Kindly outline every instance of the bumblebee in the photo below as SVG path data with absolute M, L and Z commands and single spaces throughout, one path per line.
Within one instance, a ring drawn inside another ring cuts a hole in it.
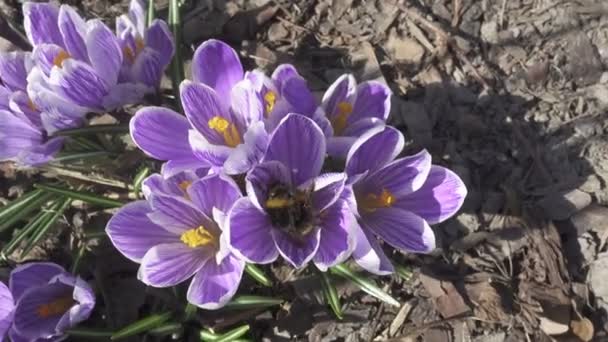
M 298 241 L 302 239 L 314 230 L 315 226 L 312 203 L 312 195 L 314 188 L 314 183 L 306 190 L 294 190 L 289 186 L 282 184 L 274 184 L 270 189 L 265 205 L 265 209 L 271 219 L 273 225 L 278 228 L 287 233 Z

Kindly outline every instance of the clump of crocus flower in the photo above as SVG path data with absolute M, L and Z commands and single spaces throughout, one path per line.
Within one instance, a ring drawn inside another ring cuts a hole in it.
M 90 315 L 95 305 L 95 297 L 92 289 L 85 281 L 67 272 L 60 266 L 53 263 L 38 262 L 20 265 L 11 272 L 9 280 L 9 287 L 0 282 L 0 340 L 8 335 L 12 341 L 55 341 L 65 339 L 64 334 L 66 330 L 87 319 Z
M 148 28 L 146 25 L 146 13 L 148 1 L 131 0 L 128 13 L 117 18 L 116 23 L 116 34 L 123 53 L 123 63 L 119 77 L 119 82 L 143 83 L 148 86 L 150 91 L 155 91 L 159 86 L 160 80 L 163 72 L 171 60 L 175 49 L 173 40 L 167 24 L 163 20 L 154 19 Z
M 32 66 L 31 56 L 30 52 L 10 52 L 8 53 L 0 53 L 0 161 L 11 160 L 23 166 L 34 166 L 46 163 L 61 149 L 64 139 L 60 137 L 48 138 L 48 134 L 60 129 L 75 127 L 82 123 L 81 114 L 68 111 L 54 112 L 42 110 L 29 97 L 27 91 L 27 76 Z
M 85 22 L 72 7 L 65 5 L 58 7 L 51 3 L 40 3 L 26 2 L 23 6 L 25 32 L 33 47 L 33 58 L 36 65 L 30 76 L 32 86 L 28 89 L 32 97 L 41 97 L 44 103 L 49 92 L 60 95 L 89 112 L 101 112 L 115 109 L 127 104 L 139 103 L 150 88 L 147 84 L 119 79 L 125 57 L 119 40 L 109 28 L 97 18 Z M 53 106 L 52 102 L 46 105 Z
M 116 247 L 129 258 L 141 264 L 139 278 L 149 285 L 163 287 L 179 283 L 194 275 L 189 291 L 189 301 L 201 307 L 218 308 L 236 291 L 236 284 L 226 285 L 225 281 L 239 282 L 244 262 L 264 264 L 275 262 L 280 256 L 297 269 L 311 262 L 322 272 L 352 257 L 360 266 L 373 273 L 382 275 L 394 272 L 393 265 L 383 251 L 382 241 L 401 251 L 427 253 L 435 248 L 434 234 L 429 225 L 444 221 L 459 210 L 466 195 L 466 188 L 458 176 L 445 168 L 431 164 L 431 156 L 424 150 L 412 156 L 399 157 L 405 145 L 401 132 L 385 124 L 390 111 L 390 88 L 378 82 L 364 82 L 358 85 L 352 75 L 341 76 L 329 89 L 319 104 L 305 82 L 292 65 L 282 65 L 269 77 L 259 70 L 244 73 L 236 51 L 220 41 L 210 39 L 197 49 L 193 62 L 193 81 L 185 80 L 180 87 L 185 116 L 164 107 L 149 107 L 139 110 L 131 121 L 131 137 L 147 155 L 165 161 L 162 174 L 151 177 L 143 187 L 146 200 L 124 206 L 108 224 L 107 231 Z M 223 184 L 224 194 L 220 196 L 210 190 L 200 191 L 211 178 Z M 219 203 L 212 211 L 200 203 Z M 223 279 L 214 274 L 219 269 L 227 270 Z M 196 179 L 201 170 L 210 174 Z M 182 263 L 180 271 L 173 266 Z M 230 202 L 218 202 L 220 197 Z

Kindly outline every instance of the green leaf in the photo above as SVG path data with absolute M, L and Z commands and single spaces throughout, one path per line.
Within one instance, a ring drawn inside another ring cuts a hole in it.
M 50 193 L 46 192 L 42 192 L 28 200 L 15 208 L 10 210 L 10 214 L 7 214 L 7 216 L 3 215 L 0 226 L 0 232 L 2 232 L 34 211 L 40 209 L 40 207 L 57 195 Z
M 109 208 L 120 207 L 126 203 L 120 201 L 103 197 L 90 192 L 76 191 L 56 186 L 39 184 L 36 184 L 35 187 L 51 193 L 57 194 L 69 197 L 89 203 L 98 205 Z
M 199 308 L 190 303 L 188 303 L 184 311 L 184 321 L 188 321 L 192 319 L 195 315 L 198 309 Z
M 320 272 L 321 281 L 323 286 L 323 291 L 325 298 L 326 302 L 330 307 L 338 319 L 341 320 L 343 319 L 343 314 L 340 302 L 340 299 L 335 286 L 332 280 L 330 275 L 326 272 Z
M 112 336 L 112 331 L 107 331 L 94 329 L 82 328 L 73 328 L 67 330 L 66 333 L 72 337 L 87 338 L 93 338 L 106 339 Z M 85 339 L 80 339 L 83 340 Z
M 71 153 L 64 153 L 60 156 L 54 158 L 52 162 L 55 163 L 63 163 L 75 160 L 94 159 L 105 157 L 116 156 L 116 153 L 105 151 L 95 151 L 91 152 Z
M 200 330 L 200 337 L 202 341 L 225 342 L 233 342 L 241 337 L 247 333 L 250 329 L 249 325 L 244 325 L 234 329 L 226 333 L 219 335 L 208 330 Z
M 347 267 L 342 264 L 330 268 L 330 272 L 340 276 L 351 281 L 359 287 L 363 291 L 391 305 L 396 306 L 400 306 L 399 302 L 387 293 L 381 289 L 372 281 L 362 277 L 352 271 Z
M 133 180 L 133 183 L 134 193 L 138 194 L 140 192 L 141 186 L 145 178 L 149 175 L 151 171 L 149 167 L 145 166 L 137 173 Z
M 165 322 L 171 318 L 172 314 L 171 312 L 164 312 L 166 313 L 152 315 L 129 325 L 115 333 L 111 336 L 110 340 L 116 340 L 132 336 L 149 331 L 160 326 Z
M 181 83 L 184 79 L 183 60 L 181 53 L 182 40 L 181 19 L 179 4 L 179 0 L 169 0 L 169 16 L 168 20 L 171 31 L 172 31 L 175 44 L 175 53 L 171 65 L 171 74 L 172 86 L 176 101 L 181 110 L 181 105 L 179 87 Z
M 156 17 L 154 0 L 148 0 L 147 22 L 147 27 L 149 27 L 152 23 Z
M 245 272 L 263 286 L 272 287 L 272 282 L 267 276 L 264 272 L 263 270 L 252 264 L 246 264 L 245 268 Z
M 21 207 L 41 196 L 43 191 L 38 189 L 37 190 L 31 191 L 12 201 L 0 209 L 0 222 L 4 221 L 7 218 L 13 215 L 20 210 Z
M 29 253 L 56 222 L 63 213 L 67 207 L 71 204 L 72 198 L 64 198 L 63 200 L 52 207 L 51 211 L 45 212 L 45 219 L 41 222 L 37 228 L 32 234 L 26 246 L 21 254 L 22 257 L 27 255 Z
M 129 125 L 120 125 L 112 124 L 110 125 L 94 125 L 85 127 L 77 128 L 70 129 L 60 130 L 54 133 L 53 136 L 72 136 L 93 135 L 101 133 L 116 134 L 124 134 L 129 132 Z
M 80 263 L 86 251 L 86 242 L 82 242 L 82 244 L 78 250 L 78 251 L 75 257 L 74 257 L 72 266 L 69 273 L 76 274 L 80 265 Z
M 244 309 L 257 308 L 261 308 L 283 304 L 284 300 L 283 299 L 277 298 L 258 296 L 238 296 L 233 298 L 230 302 L 226 304 L 225 308 L 230 309 L 237 309 L 241 310 Z
M 42 221 L 46 219 L 45 211 L 41 211 L 24 226 L 4 247 L 0 253 L 1 259 L 7 260 L 8 256 L 12 254 L 22 241 L 34 231 L 39 226 Z M 53 201 L 51 207 L 56 203 Z
M 394 267 L 397 274 L 400 277 L 404 280 L 406 281 L 410 281 L 412 277 L 412 272 L 411 268 L 404 266 L 396 264 L 394 264 Z
M 170 323 L 164 324 L 156 328 L 149 330 L 148 333 L 152 335 L 159 336 L 164 336 L 169 335 L 183 331 L 183 326 L 181 323 L 177 323 L 173 322 L 174 323 Z

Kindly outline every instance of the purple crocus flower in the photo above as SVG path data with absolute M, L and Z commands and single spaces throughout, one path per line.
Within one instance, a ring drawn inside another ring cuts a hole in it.
M 124 105 L 138 102 L 149 88 L 141 83 L 118 82 L 118 78 L 123 62 L 123 53 L 117 38 L 107 26 L 96 18 L 85 22 L 71 6 L 63 5 L 59 8 L 51 3 L 39 3 L 27 2 L 23 4 L 24 26 L 28 38 L 34 47 L 33 58 L 38 69 L 33 78 L 32 87 L 28 89 L 30 96 L 50 101 L 41 107 L 58 107 L 54 101 L 56 97 L 48 94 L 57 94 L 72 102 L 76 106 L 92 112 L 99 112 L 115 109 Z
M 224 168 L 225 173 L 234 174 L 244 173 L 262 157 L 268 138 L 263 121 L 263 105 L 259 100 L 252 81 L 243 78 L 243 69 L 235 51 L 223 42 L 209 39 L 196 50 L 193 60 L 193 81 L 184 81 L 180 87 L 182 103 L 186 114 L 186 118 L 171 110 L 159 107 L 146 107 L 137 112 L 130 124 L 131 137 L 141 149 L 153 158 L 168 161 L 166 168 L 171 173 L 187 169 L 203 167 Z
M 376 125 L 384 123 L 388 117 L 390 112 L 391 91 L 385 84 L 375 81 L 367 81 L 357 85 L 354 75 L 346 74 L 340 77 L 328 88 L 323 97 L 322 106 L 333 129 L 333 135 L 328 138 L 328 153 L 333 156 L 344 157 L 354 142 L 360 135 Z
M 255 88 L 259 98 L 263 105 L 263 114 L 267 132 L 272 132 L 283 118 L 290 113 L 295 113 L 303 115 L 313 119 L 325 132 L 329 127 L 329 122 L 325 117 L 324 112 L 318 106 L 312 91 L 308 88 L 306 80 L 299 74 L 293 65 L 289 64 L 282 64 L 277 67 L 270 77 L 266 76 L 261 70 L 254 70 L 245 74 L 245 78 L 251 80 Z
M 9 335 L 12 342 L 31 341 L 57 341 L 65 339 L 64 331 L 87 319 L 95 305 L 95 297 L 92 289 L 85 281 L 68 273 L 60 266 L 54 263 L 38 262 L 19 266 L 11 272 L 9 282 L 10 293 L 0 282 L 0 338 L 9 328 Z
M 52 133 L 59 129 L 73 127 L 80 125 L 82 121 L 78 116 L 71 117 L 62 113 L 53 113 L 49 111 L 42 111 L 37 105 L 38 101 L 33 101 L 28 95 L 26 88 L 28 84 L 27 74 L 31 67 L 30 52 L 10 52 L 8 53 L 0 53 L 0 161 L 12 160 L 23 166 L 35 166 L 46 163 L 52 159 L 55 153 L 61 149 L 64 139 L 59 137 L 48 139 L 47 134 Z
M 231 254 L 224 237 L 226 214 L 234 202 L 241 196 L 239 188 L 232 179 L 220 174 L 213 174 L 189 184 L 184 182 L 185 193 L 181 193 L 176 196 L 167 193 L 167 189 L 155 181 L 146 182 L 148 197 L 148 201 L 137 201 L 126 205 L 117 212 L 108 223 L 106 230 L 115 247 L 126 257 L 141 264 L 138 275 L 139 279 L 146 284 L 155 287 L 167 287 L 176 285 L 193 277 L 187 296 L 188 302 L 206 309 L 216 309 L 225 305 L 238 289 L 245 263 Z
M 296 114 L 290 114 L 281 121 L 272 135 L 266 152 L 262 162 L 253 168 L 246 176 L 247 197 L 238 200 L 234 205 L 229 215 L 228 238 L 233 251 L 249 262 L 256 263 L 270 263 L 277 259 L 279 254 L 296 267 L 302 267 L 312 260 L 319 269 L 324 270 L 348 258 L 354 245 L 351 236 L 351 228 L 356 222 L 346 201 L 340 199 L 346 181 L 344 173 L 332 173 L 320 174 L 326 153 L 325 137 L 320 127 L 307 117 Z
M 348 154 L 345 171 L 348 175 L 357 208 L 359 226 L 355 231 L 357 244 L 353 254 L 355 261 L 368 271 L 378 274 L 387 274 L 393 272 L 393 267 L 377 241 L 377 237 L 397 249 L 417 253 L 425 253 L 435 249 L 435 236 L 429 225 L 439 223 L 454 215 L 460 208 L 467 194 L 466 187 L 457 175 L 444 167 L 431 164 L 431 155 L 425 150 L 414 155 L 395 159 L 404 147 L 404 137 L 397 129 L 387 126 L 371 129 L 359 138 L 352 147 Z
M 146 26 L 146 14 L 148 1 L 136 0 L 131 0 L 127 16 L 122 14 L 116 21 L 116 31 L 123 54 L 123 64 L 119 81 L 141 83 L 145 84 L 154 90 L 158 88 L 164 70 L 170 62 L 174 52 L 174 44 L 172 36 L 166 23 L 159 19 L 155 19 L 147 29 Z
M 0 282 L 0 341 L 3 341 L 5 336 L 6 336 L 13 321 L 14 311 L 14 300 L 12 295 L 8 287 L 4 283 Z

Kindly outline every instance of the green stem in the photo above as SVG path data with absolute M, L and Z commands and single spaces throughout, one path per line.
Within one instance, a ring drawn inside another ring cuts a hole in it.
M 148 0 L 147 20 L 147 27 L 149 27 L 152 23 L 156 17 L 154 0 Z
M 2 232 L 35 210 L 39 209 L 43 204 L 51 199 L 55 195 L 51 193 L 42 193 L 41 195 L 26 203 L 21 206 L 19 206 L 17 211 L 12 215 L 6 218 L 0 225 L 0 232 Z
M 272 287 L 272 282 L 262 270 L 256 266 L 252 264 L 246 264 L 245 271 L 246 273 L 262 285 L 268 287 Z

